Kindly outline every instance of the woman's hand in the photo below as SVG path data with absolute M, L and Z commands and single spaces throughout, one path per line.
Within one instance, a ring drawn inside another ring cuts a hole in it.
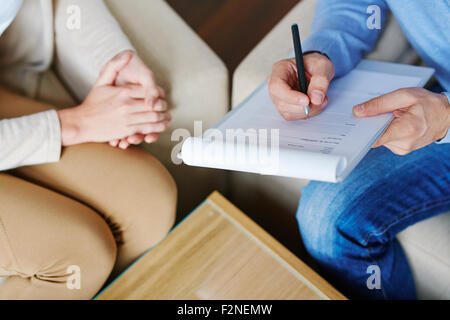
M 267 80 L 270 96 L 283 118 L 289 121 L 304 119 L 307 117 L 304 110 L 304 106 L 310 106 L 310 116 L 316 115 L 322 112 L 328 101 L 326 94 L 330 82 L 334 76 L 334 68 L 332 63 L 325 55 L 318 53 L 309 53 L 304 56 L 304 63 L 306 72 L 306 76 L 309 83 L 307 96 L 299 91 L 299 83 L 295 58 L 280 61 L 273 66 L 272 73 Z
M 137 85 L 115 86 L 115 82 L 119 73 L 126 67 L 132 58 L 131 54 L 123 54 L 110 61 L 102 71 L 97 81 L 85 101 L 78 107 L 58 111 L 61 124 L 62 138 L 62 145 L 66 146 L 89 142 L 104 142 L 121 139 L 138 134 L 148 135 L 161 133 L 167 129 L 171 119 L 169 113 L 164 111 L 155 111 L 153 107 L 148 105 L 142 98 L 145 94 L 143 86 Z
M 426 146 L 446 136 L 450 126 L 450 107 L 449 102 L 446 96 L 442 94 L 437 94 L 421 88 L 408 88 L 397 90 L 354 107 L 353 111 L 356 117 L 368 117 L 390 112 L 394 113 L 395 118 L 384 134 L 374 146 L 375 147 L 383 145 L 390 149 L 393 153 L 400 155 L 405 155 L 415 150 Z
M 115 85 L 118 86 L 130 85 L 131 84 L 143 86 L 142 96 L 140 98 L 145 99 L 145 103 L 152 107 L 154 111 L 165 112 L 167 111 L 167 104 L 165 100 L 165 92 L 157 83 L 152 72 L 135 52 L 127 51 L 118 55 L 131 54 L 130 62 L 119 72 L 115 81 Z M 146 135 L 138 133 L 120 140 L 114 140 L 110 141 L 110 145 L 114 147 L 119 147 L 125 150 L 131 144 L 141 144 L 142 142 L 151 143 L 156 141 L 159 137 L 160 133 L 153 133 Z

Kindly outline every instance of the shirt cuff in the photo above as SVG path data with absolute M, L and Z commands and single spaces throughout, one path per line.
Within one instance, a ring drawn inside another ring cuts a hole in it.
M 43 113 L 47 116 L 48 131 L 47 158 L 46 162 L 51 163 L 58 162 L 60 159 L 62 146 L 61 135 L 61 127 L 59 118 L 57 112 L 54 110 L 50 110 Z
M 95 69 L 100 72 L 105 65 L 110 61 L 117 55 L 125 51 L 132 51 L 136 52 L 136 50 L 131 44 L 127 38 L 123 37 L 113 40 L 108 43 L 103 44 L 103 45 L 93 52 L 94 58 Z
M 59 117 L 55 109 L 47 111 L 10 119 L 5 119 L 0 121 L 0 152 L 0 171 L 26 166 L 55 162 L 59 161 L 61 153 L 61 133 Z
M 353 67 L 350 62 L 343 58 L 342 49 L 337 42 L 332 40 L 333 38 L 331 34 L 323 32 L 319 32 L 314 34 L 309 37 L 303 42 L 302 47 L 303 52 L 317 51 L 327 55 L 333 64 L 335 71 L 336 77 L 342 76 L 352 69 Z M 336 37 L 340 36 L 337 33 L 335 36 Z
M 438 142 L 436 143 L 441 143 L 439 144 L 446 143 L 450 143 L 450 129 L 447 133 L 447 135 L 442 139 Z M 442 92 L 442 94 L 444 94 L 447 98 L 450 103 L 450 92 Z

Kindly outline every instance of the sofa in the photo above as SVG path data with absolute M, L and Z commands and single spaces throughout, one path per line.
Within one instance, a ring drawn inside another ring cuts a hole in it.
M 306 259 L 306 255 L 301 246 L 301 240 L 295 216 L 302 187 L 306 185 L 309 181 L 232 172 L 230 182 L 231 197 L 235 204 L 250 216 L 296 254 Z M 450 212 L 416 224 L 398 235 L 401 244 L 405 250 L 413 272 L 419 299 L 450 299 Z M 293 51 L 290 27 L 291 23 L 299 23 L 302 39 L 307 38 L 313 17 L 316 0 L 302 0 L 291 11 L 256 47 L 242 62 L 233 75 L 232 106 L 235 107 L 262 83 L 270 73 L 273 63 L 290 56 Z M 411 64 L 421 62 L 407 40 L 395 20 L 392 16 L 387 19 L 387 24 L 373 52 L 365 58 Z

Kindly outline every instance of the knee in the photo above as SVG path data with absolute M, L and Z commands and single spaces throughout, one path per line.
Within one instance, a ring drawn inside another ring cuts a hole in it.
M 81 286 L 78 290 L 71 290 L 73 295 L 77 298 L 90 299 L 101 289 L 110 275 L 116 262 L 117 252 L 117 246 L 112 233 L 105 221 L 99 217 L 97 213 L 87 208 L 84 221 L 71 226 L 70 233 L 74 235 L 74 239 L 71 243 L 67 245 L 64 251 L 70 253 L 67 263 L 67 271 L 70 270 L 74 276 L 77 272 Z M 72 278 L 66 280 L 71 283 Z
M 39 293 L 39 298 L 62 299 L 91 299 L 98 293 L 112 272 L 116 260 L 117 248 L 113 235 L 104 220 L 93 210 L 78 203 L 66 201 L 66 208 L 60 211 L 59 218 L 49 222 L 48 229 L 53 231 L 49 234 L 41 235 L 39 243 L 35 254 L 28 254 L 27 258 L 36 260 L 27 263 L 31 268 L 24 272 L 31 280 L 45 283 Z M 46 248 L 43 252 L 41 248 Z
M 146 214 L 146 217 L 152 225 L 159 225 L 159 230 L 155 230 L 155 236 L 158 241 L 166 235 L 170 231 L 174 224 L 176 216 L 177 200 L 177 195 L 178 197 L 176 182 L 166 168 L 157 160 L 151 156 L 152 161 L 149 161 L 147 166 L 151 166 L 154 171 L 146 182 L 146 191 L 153 194 L 152 198 L 145 197 L 142 199 L 148 206 L 151 212 L 150 214 Z M 147 171 L 150 172 L 149 167 Z
M 348 220 L 353 218 L 353 204 L 358 201 L 351 191 L 342 188 L 342 185 L 317 182 L 311 182 L 308 186 L 303 189 L 299 208 L 297 214 L 297 219 L 304 244 L 310 254 L 317 259 L 322 260 L 329 260 L 338 258 L 345 252 L 347 237 L 353 237 L 352 232 L 358 230 L 353 222 Z M 355 227 L 344 231 L 348 234 L 344 234 L 342 226 L 347 223 Z
M 139 160 L 133 164 L 137 174 L 134 175 L 136 185 L 134 193 L 132 204 L 125 214 L 129 216 L 128 225 L 128 230 L 132 229 L 135 236 L 140 239 L 141 244 L 146 250 L 166 236 L 173 226 L 176 218 L 177 196 L 177 187 L 174 180 L 168 171 L 157 159 L 150 155 L 139 150 L 140 155 Z

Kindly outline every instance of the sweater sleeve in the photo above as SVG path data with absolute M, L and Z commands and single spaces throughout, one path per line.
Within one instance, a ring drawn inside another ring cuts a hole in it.
M 319 0 L 316 6 L 314 19 L 311 28 L 311 33 L 309 37 L 302 45 L 304 52 L 311 51 L 318 51 L 326 54 L 334 64 L 336 76 L 341 76 L 352 70 L 356 64 L 360 61 L 363 56 L 372 50 L 381 32 L 381 28 L 374 28 L 370 29 L 367 22 L 371 15 L 372 10 L 375 6 L 380 9 L 380 27 L 384 25 L 386 15 L 389 10 L 384 0 Z
M 2 0 L 2 6 L 0 9 L 0 35 L 6 30 L 13 20 L 17 14 L 22 5 L 23 1 L 24 0 Z
M 31 115 L 10 119 L 0 120 L 0 171 L 11 169 L 24 166 L 41 164 L 55 162 L 59 161 L 61 152 L 61 140 L 60 123 L 56 110 L 51 110 Z
M 94 84 L 102 67 L 117 54 L 126 50 L 135 50 L 116 20 L 112 15 L 102 0 L 57 0 L 55 7 L 55 27 L 56 61 L 57 70 L 71 90 L 80 101 L 84 99 Z

